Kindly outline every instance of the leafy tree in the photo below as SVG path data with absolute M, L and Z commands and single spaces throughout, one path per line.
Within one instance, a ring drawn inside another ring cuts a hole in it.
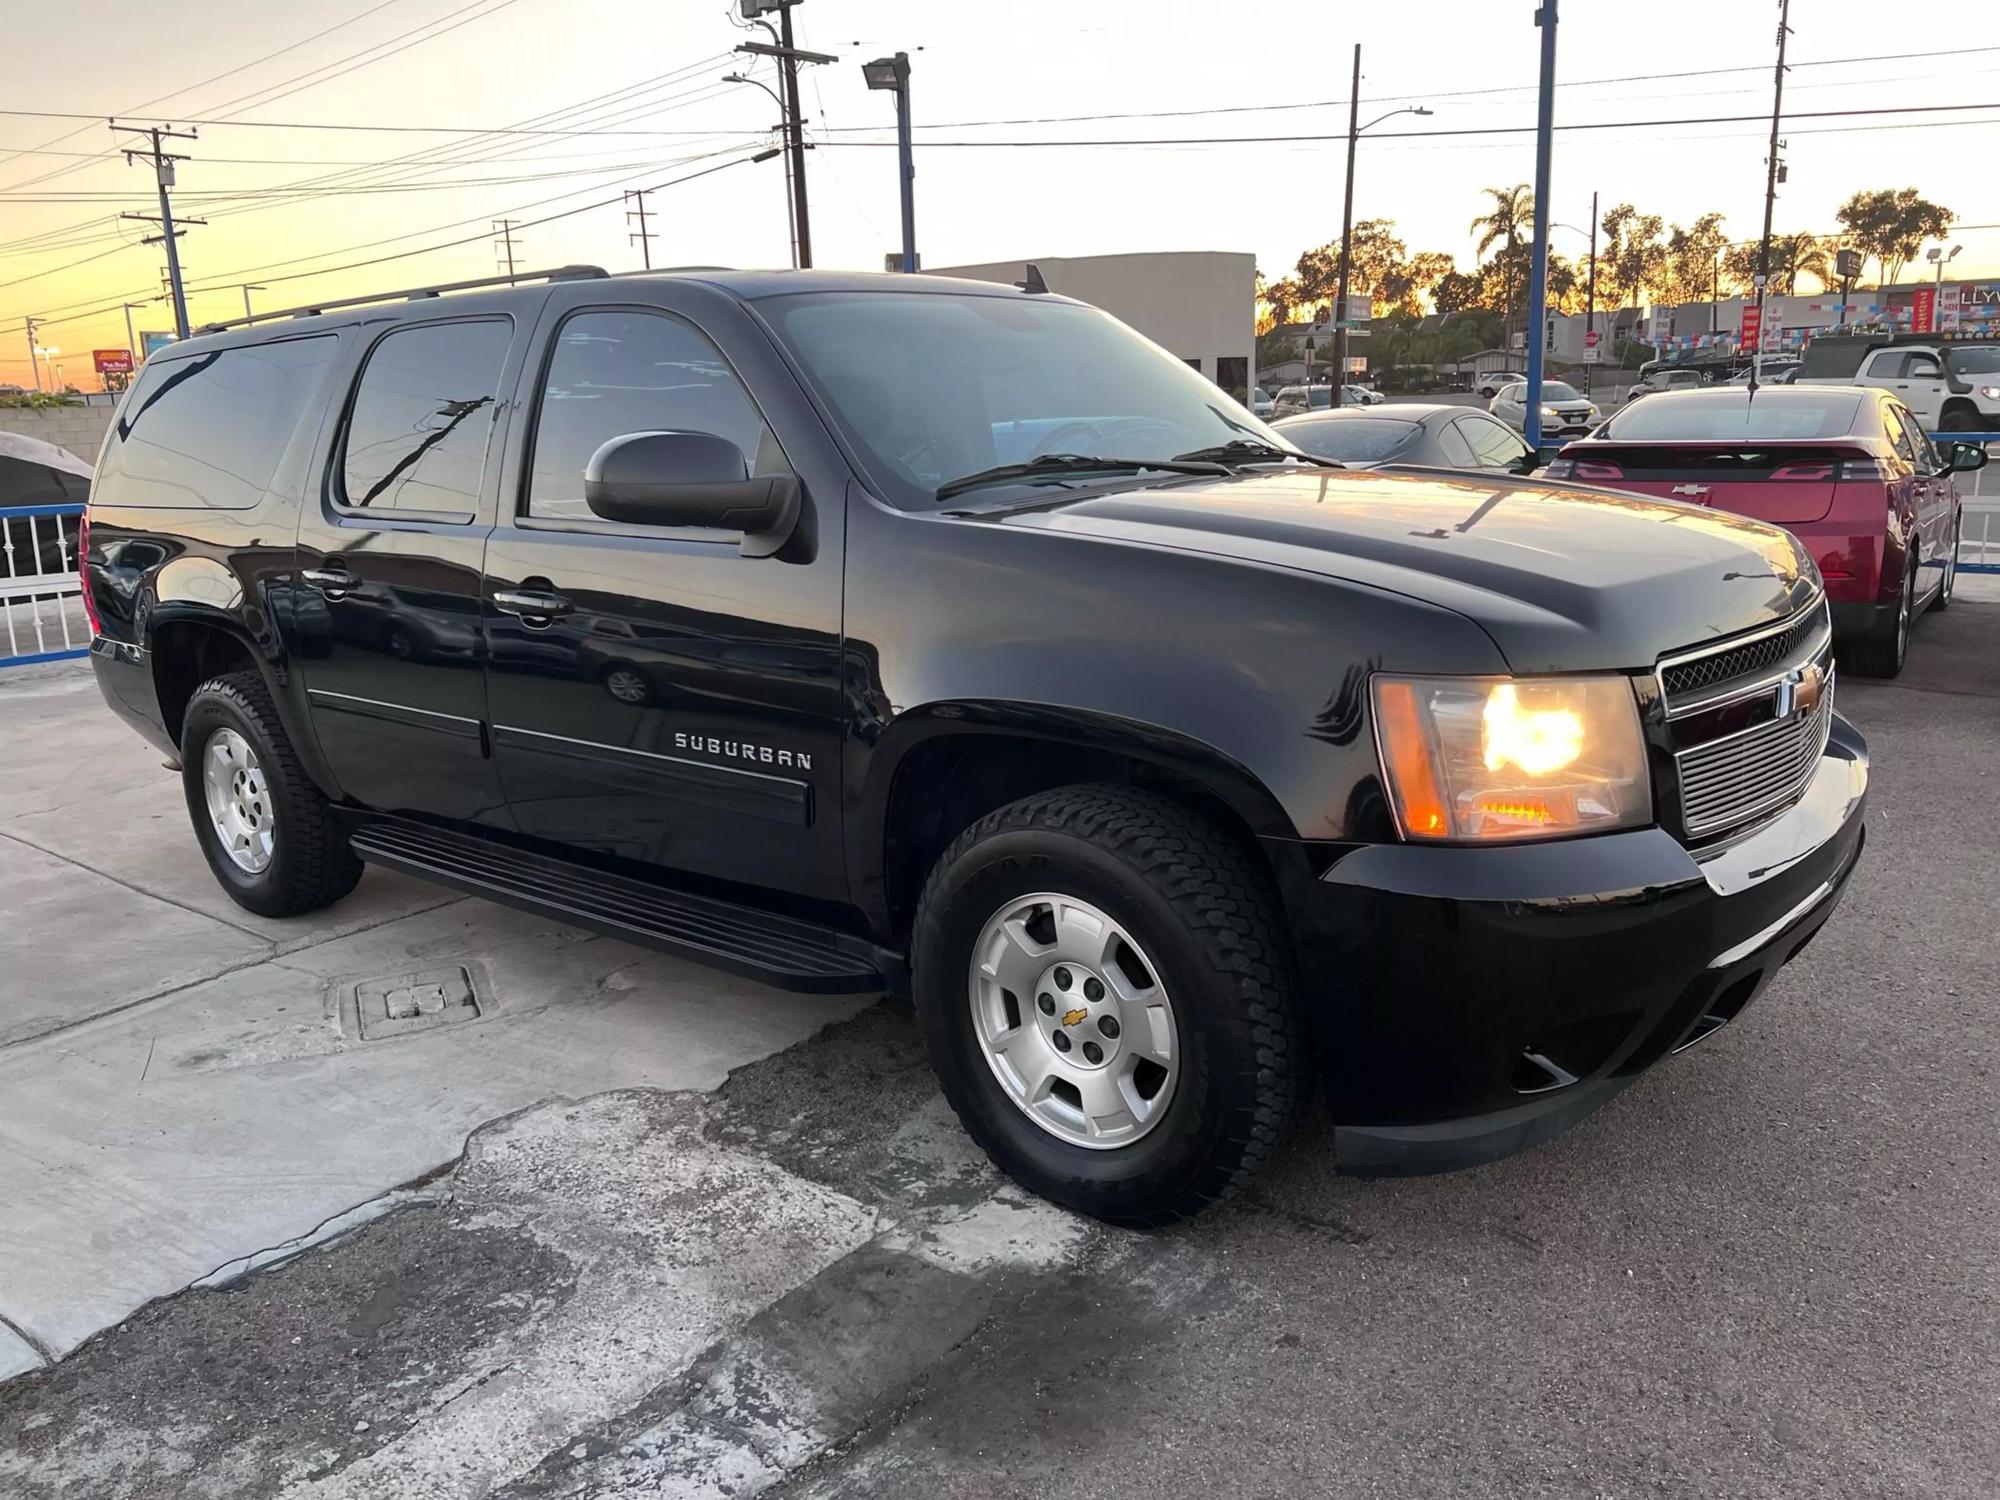
M 1716 211 L 1700 215 L 1690 227 L 1673 226 L 1666 239 L 1659 282 L 1655 289 L 1660 302 L 1675 305 L 1709 300 L 1718 280 L 1718 261 L 1726 253 L 1727 243 L 1721 227 L 1723 216 Z
M 1274 330 L 1267 330 L 1257 337 L 1255 349 L 1256 363 L 1258 370 L 1264 370 L 1301 358 L 1301 349 L 1295 342 L 1279 335 Z
M 1819 282 L 1822 290 L 1831 288 L 1837 279 L 1833 270 L 1833 253 L 1837 246 L 1834 240 L 1825 240 L 1806 232 L 1772 236 L 1769 287 L 1774 295 L 1799 295 L 1801 275 L 1811 276 Z M 1761 265 L 1761 242 L 1751 241 L 1729 247 L 1724 254 L 1724 278 L 1740 295 L 1754 295 L 1755 277 Z
M 1630 203 L 1621 203 L 1605 213 L 1599 223 L 1605 237 L 1599 253 L 1599 281 L 1609 295 L 1604 299 L 1607 305 L 1637 304 L 1643 292 L 1661 280 L 1666 268 L 1667 250 L 1660 240 L 1665 226 L 1659 215 L 1641 215 Z
M 1884 286 L 1893 282 L 1926 239 L 1943 238 L 1956 216 L 1951 210 L 1922 198 L 1914 188 L 1858 191 L 1835 212 L 1849 242 L 1879 262 Z
M 1439 287 L 1446 277 L 1457 274 L 1452 256 L 1439 252 L 1421 251 L 1390 268 L 1375 287 L 1376 298 L 1404 316 L 1417 317 L 1424 311 L 1420 298 L 1428 296 L 1435 302 Z
M 1453 269 L 1441 275 L 1431 290 L 1433 305 L 1439 313 L 1462 313 L 1480 306 L 1480 279 L 1475 275 L 1470 275 Z
M 1524 243 L 1524 230 L 1531 232 L 1534 214 L 1533 188 L 1524 183 L 1508 187 L 1482 189 L 1492 201 L 1488 211 L 1472 220 L 1468 231 L 1478 236 L 1475 246 L 1476 254 L 1483 257 L 1497 246 L 1504 314 L 1511 321 L 1515 302 L 1515 290 L 1522 282 L 1519 253 Z

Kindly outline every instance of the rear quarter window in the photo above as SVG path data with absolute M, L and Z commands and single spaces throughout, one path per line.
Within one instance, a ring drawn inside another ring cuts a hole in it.
M 149 362 L 113 422 L 92 488 L 95 503 L 139 508 L 244 510 L 254 507 L 268 490 L 282 457 L 307 414 L 315 409 L 339 345 L 335 335 L 319 335 Z

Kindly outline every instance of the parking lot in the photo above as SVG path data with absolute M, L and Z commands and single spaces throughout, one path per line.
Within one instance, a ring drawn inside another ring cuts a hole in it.
M 1839 915 L 1755 1008 L 1556 1143 L 1481 1171 L 1414 1181 L 1339 1178 L 1322 1118 L 1240 1199 L 1171 1234 L 1109 1232 L 1002 1187 L 932 1088 L 908 1008 L 786 996 L 378 872 L 323 918 L 266 923 L 229 906 L 198 861 L 173 774 L 107 713 L 77 663 L 20 670 L 1 680 L 0 1158 L 0 1491 L 12 1496 L 801 1494 L 806 1495 L 1984 1495 L 2000 1465 L 1996 1122 L 2000 933 L 1989 918 L 2000 817 L 1990 790 L 2000 725 L 2000 603 L 1975 579 L 1952 613 L 1925 619 L 1901 681 L 1841 685 L 1875 758 L 1867 857 Z M 359 981 L 460 964 L 471 974 L 481 1014 L 404 1036 L 362 1039 L 339 1001 Z

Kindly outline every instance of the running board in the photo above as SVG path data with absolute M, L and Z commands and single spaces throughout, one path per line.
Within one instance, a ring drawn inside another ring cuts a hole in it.
M 352 850 L 363 859 L 530 912 L 551 916 L 795 992 L 826 994 L 874 993 L 893 988 L 894 958 L 860 939 L 821 926 L 726 901 L 659 886 L 499 843 L 415 823 L 370 819 L 351 834 Z

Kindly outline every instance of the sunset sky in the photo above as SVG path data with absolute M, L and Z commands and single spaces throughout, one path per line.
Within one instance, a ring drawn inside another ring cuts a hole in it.
M 194 321 L 242 313 L 244 281 L 260 308 L 493 273 L 492 219 L 533 221 L 518 234 L 517 263 L 637 268 L 620 192 L 690 178 L 651 195 L 655 264 L 785 265 L 789 259 L 781 163 L 746 160 L 768 143 L 777 108 L 759 88 L 723 82 L 747 33 L 720 0 L 354 0 L 304 7 L 221 0 L 176 5 L 99 0 L 8 9 L 0 92 L 0 382 L 31 385 L 23 317 L 44 317 L 66 379 L 93 389 L 89 349 L 125 345 L 125 300 L 139 330 L 172 327 L 159 282 L 165 258 L 120 211 L 156 213 L 150 170 L 124 164 L 103 115 L 143 124 L 202 121 L 179 169 L 175 212 L 209 219 L 180 242 Z M 1453 0 L 1369 6 L 1320 0 L 1017 0 L 1008 5 L 806 0 L 795 10 L 799 44 L 842 59 L 805 73 L 812 225 L 819 265 L 878 269 L 898 230 L 890 97 L 865 90 L 860 63 L 900 48 L 912 52 L 919 245 L 927 265 L 1140 250 L 1251 250 L 1275 277 L 1304 249 L 1338 236 L 1350 47 L 1364 45 L 1363 119 L 1411 103 L 1435 113 L 1386 121 L 1360 148 L 1355 217 L 1392 217 L 1410 248 L 1448 250 L 1469 268 L 1480 187 L 1532 180 L 1533 134 L 1395 135 L 1533 126 L 1538 41 L 1532 0 Z M 1778 230 L 1833 231 L 1835 207 L 1856 188 L 1913 186 L 1959 215 L 1957 274 L 2000 277 L 2000 7 L 1991 0 L 1795 0 Z M 1559 34 L 1557 125 L 1768 114 L 1777 6 L 1770 0 L 1565 0 Z M 1765 126 L 1754 121 L 1566 131 L 1556 137 L 1553 217 L 1587 228 L 1591 193 L 1684 223 L 1713 208 L 1746 240 L 1761 227 Z M 1964 112 L 1804 118 L 1806 112 L 1979 104 Z M 973 147 L 943 143 L 1156 139 L 1174 144 Z M 1185 137 L 1313 136 L 1327 139 L 1190 144 Z M 1584 235 L 1562 228 L 1555 247 L 1581 257 Z

